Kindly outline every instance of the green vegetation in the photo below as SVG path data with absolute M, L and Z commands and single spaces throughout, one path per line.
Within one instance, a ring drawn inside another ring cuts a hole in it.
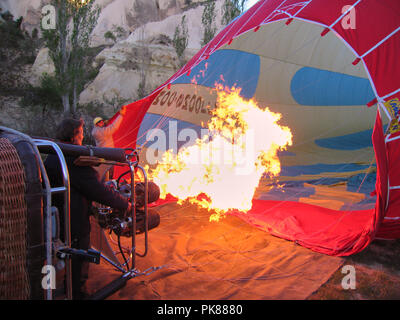
M 221 24 L 223 25 L 227 25 L 244 11 L 245 3 L 246 5 L 247 0 L 225 0 L 225 1 L 222 7 L 222 19 Z
M 204 46 L 214 38 L 217 29 L 215 25 L 215 20 L 216 16 L 215 9 L 215 2 L 212 0 L 208 0 L 205 4 L 202 16 L 202 23 L 204 27 L 204 30 L 203 37 L 201 45 Z
M 7 11 L 7 12 L 1 14 L 1 16 L 4 21 L 3 23 L 0 23 L 0 31 L 2 35 L 2 40 L 0 43 L 1 48 L 8 46 L 15 48 L 20 48 L 21 42 L 25 37 L 23 33 L 20 28 L 22 21 L 22 17 L 14 21 L 13 15 Z
M 108 31 L 104 33 L 104 37 L 106 40 L 110 40 L 114 42 L 115 43 L 117 39 L 116 38 L 112 31 Z
M 146 92 L 146 87 L 145 89 L 146 83 L 146 76 L 141 74 L 141 81 L 139 83 L 137 91 L 137 98 L 140 99 L 144 98 L 145 97 L 147 93 Z
M 177 54 L 179 60 L 181 65 L 185 64 L 184 63 L 184 51 L 186 50 L 188 43 L 188 29 L 186 20 L 186 16 L 184 15 L 181 20 L 181 24 L 176 27 L 173 40 L 173 45 Z
M 52 109 L 57 110 L 62 110 L 62 105 L 59 96 L 60 96 L 59 89 L 57 85 L 54 77 L 44 73 L 40 80 L 41 82 L 39 87 L 35 87 L 29 84 L 26 89 L 25 93 L 21 101 L 21 105 L 26 107 L 38 105 L 42 106 L 42 112 Z
M 94 0 L 87 0 L 85 4 L 80 4 L 80 2 L 72 2 L 61 0 L 52 0 L 51 3 L 56 9 L 57 17 L 56 29 L 42 30 L 45 45 L 49 48 L 51 58 L 55 66 L 55 78 L 61 98 L 64 114 L 74 116 L 77 110 L 78 105 L 79 93 L 83 90 L 86 78 L 86 72 L 85 67 L 88 63 L 87 59 L 89 55 L 89 37 L 96 25 L 100 11 L 99 7 L 93 8 Z
M 0 67 L 1 71 L 0 76 L 0 94 L 6 94 L 13 93 L 17 95 L 23 94 L 23 88 L 25 84 L 21 76 L 25 66 L 34 62 L 40 42 L 33 32 L 32 38 L 27 32 L 23 32 L 20 28 L 22 18 L 15 20 L 13 16 L 8 12 L 2 13 L 0 10 L 0 15 L 2 19 L 0 23 Z
M 38 30 L 34 29 L 31 35 L 21 29 L 22 18 L 16 19 L 8 12 L 0 13 L 0 39 L 0 67 L 2 71 L 0 75 L 0 109 L 6 116 L 0 122 L 5 125 L 35 136 L 52 136 L 55 126 L 59 121 L 64 109 L 61 97 L 64 92 L 57 75 L 42 74 L 39 85 L 33 86 L 28 82 L 31 76 L 30 71 L 40 48 L 45 45 L 43 38 L 38 38 Z M 80 61 L 81 72 L 79 76 L 79 90 L 87 83 L 93 80 L 97 75 L 101 66 L 92 67 L 93 58 L 105 47 L 91 48 L 87 47 Z M 81 106 L 77 105 L 77 111 L 76 117 L 84 116 L 88 114 Z M 73 94 L 70 90 L 69 96 L 72 100 Z
M 400 300 L 400 240 L 387 241 L 381 240 L 375 240 L 365 249 L 359 253 L 348 257 L 344 257 L 344 261 L 343 265 L 350 265 L 354 266 L 356 273 L 356 288 L 345 290 L 341 284 L 345 274 L 342 273 L 342 268 L 339 268 L 331 277 L 327 283 L 322 286 L 307 299 L 312 300 Z
M 115 43 L 118 39 L 124 38 L 127 34 L 127 33 L 122 27 L 115 25 L 113 25 L 112 29 L 104 33 L 104 37 L 106 40 L 110 40 Z

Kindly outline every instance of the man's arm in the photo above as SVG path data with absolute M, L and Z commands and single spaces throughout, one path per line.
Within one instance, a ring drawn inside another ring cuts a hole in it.
M 86 198 L 111 207 L 120 210 L 126 210 L 129 206 L 129 200 L 117 192 L 108 187 L 99 181 L 97 171 L 91 167 L 77 166 L 73 166 L 75 167 L 70 169 L 71 182 L 71 186 L 72 186 L 86 197 Z
M 122 121 L 124 116 L 126 113 L 126 106 L 125 106 L 120 110 L 119 114 L 120 113 L 119 115 L 114 121 L 111 125 L 103 127 L 103 128 L 100 129 L 104 132 L 104 134 L 108 136 L 113 134 L 119 127 Z
M 97 130 L 102 131 L 103 135 L 109 136 L 113 134 L 119 127 L 123 119 L 123 116 L 119 115 L 114 121 L 111 125 L 103 127 Z

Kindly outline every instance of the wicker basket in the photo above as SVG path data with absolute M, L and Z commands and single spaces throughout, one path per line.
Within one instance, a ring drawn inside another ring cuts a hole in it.
M 25 176 L 24 169 L 16 149 L 8 139 L 0 138 L 0 299 L 29 299 L 30 295 L 30 286 L 27 271 L 27 246 L 26 242 L 27 234 L 27 206 L 25 198 L 26 189 L 25 184 Z

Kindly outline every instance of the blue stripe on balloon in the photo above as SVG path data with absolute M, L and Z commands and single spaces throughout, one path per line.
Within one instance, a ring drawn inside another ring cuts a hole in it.
M 218 50 L 211 55 L 208 59 L 201 62 L 193 68 L 189 76 L 185 74 L 183 75 L 173 82 L 173 84 L 187 84 L 192 83 L 193 79 L 199 85 L 214 88 L 216 83 L 222 84 L 230 88 L 234 86 L 242 88 L 241 92 L 241 96 L 248 99 L 252 98 L 256 91 L 260 70 L 260 58 L 258 55 L 236 50 Z
M 151 132 L 148 134 L 146 133 L 152 129 L 157 128 L 161 129 L 165 133 L 166 137 L 167 149 L 169 149 L 169 138 L 170 121 L 176 121 L 177 126 L 176 124 L 178 135 L 181 130 L 188 128 L 195 130 L 198 138 L 202 137 L 201 136 L 201 130 L 206 128 L 184 121 L 177 119 L 156 114 L 147 113 L 144 117 L 139 130 L 137 143 L 140 145 L 146 144 L 146 134 L 152 139 L 146 146 L 150 146 L 153 142 L 155 138 L 151 138 Z M 295 156 L 295 154 L 286 150 L 278 150 L 278 157 L 285 156 Z M 179 149 L 182 145 L 186 143 L 185 141 L 178 141 L 177 145 Z
M 176 122 L 176 125 L 178 136 L 180 131 L 187 128 L 193 129 L 196 133 L 198 138 L 202 137 L 201 136 L 201 131 L 202 127 L 188 122 L 177 119 L 156 114 L 147 113 L 144 117 L 139 130 L 137 143 L 142 146 L 146 141 L 146 134 L 150 140 L 146 145 L 146 147 L 150 147 L 156 140 L 152 134 L 151 130 L 156 128 L 160 129 L 165 132 L 166 142 L 166 149 L 169 149 L 171 147 L 169 143 L 170 128 L 174 128 L 174 124 L 170 125 L 170 121 Z M 185 143 L 186 145 L 187 141 L 178 141 L 177 143 L 178 151 Z M 177 137 L 172 137 L 173 141 L 177 141 Z M 171 131 L 171 135 L 173 134 Z
M 343 164 L 320 164 L 300 166 L 282 166 L 280 176 L 290 176 L 309 175 L 313 175 L 322 173 L 327 172 L 349 172 L 361 170 L 366 169 L 370 166 L 366 165 L 352 164 L 341 163 Z
M 318 69 L 310 67 L 303 67 L 296 72 L 291 81 L 291 93 L 295 101 L 300 105 L 315 106 L 342 106 L 363 105 L 375 98 L 372 88 L 368 79 L 362 78 L 341 73 Z
M 357 150 L 373 146 L 372 143 L 372 129 L 367 130 L 346 135 L 340 136 L 321 139 L 316 139 L 315 142 L 318 146 L 331 149 L 340 150 Z
M 376 181 L 376 172 L 372 172 L 365 174 L 366 173 L 358 174 L 348 178 L 347 183 L 347 191 L 354 192 L 363 193 L 369 195 L 373 190 L 374 192 Z M 377 167 L 374 164 L 373 167 Z
M 373 147 L 372 141 L 372 137 L 373 129 L 362 131 L 346 135 L 327 138 L 317 139 L 314 141 L 318 146 L 331 149 L 340 150 L 357 150 L 369 147 Z M 385 133 L 388 126 L 387 124 L 382 127 Z
M 282 201 L 280 200 L 289 201 L 299 201 L 299 198 L 307 198 L 314 194 L 315 194 L 315 188 L 309 187 L 305 187 L 303 182 L 296 182 L 298 183 L 282 183 L 280 186 L 278 187 L 274 186 L 271 190 L 264 192 L 258 192 L 256 199 L 263 200 L 269 200 Z M 282 188 L 282 184 L 283 184 L 285 188 Z

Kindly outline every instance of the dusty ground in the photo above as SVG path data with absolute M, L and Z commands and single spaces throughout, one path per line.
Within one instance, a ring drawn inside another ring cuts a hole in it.
M 304 300 L 328 280 L 343 263 L 343 259 L 313 252 L 292 242 L 271 235 L 246 223 L 236 216 L 228 216 L 218 223 L 209 221 L 209 214 L 205 209 L 202 213 L 197 207 L 190 205 L 183 207 L 173 203 L 156 208 L 162 217 L 160 226 L 150 232 L 148 256 L 141 258 L 137 257 L 135 267 L 142 272 L 152 266 L 161 266 L 160 271 L 129 281 L 124 288 L 108 298 L 112 300 L 283 300 L 287 299 Z M 103 264 L 91 266 L 88 287 L 89 291 L 96 291 L 120 275 L 104 262 Z M 143 252 L 143 235 L 139 235 L 136 241 L 138 252 Z M 120 243 L 124 249 L 130 247 L 131 239 L 122 238 Z M 110 242 L 115 251 L 116 244 Z
M 307 300 L 400 300 L 400 239 L 393 241 L 386 241 L 376 240 L 367 248 L 363 251 L 353 256 L 344 258 L 343 266 L 338 269 L 330 278 L 326 283 L 322 285 L 319 289 L 308 297 Z M 356 289 L 343 289 L 342 282 L 347 273 L 342 273 L 343 267 L 348 265 L 354 266 L 356 274 Z
M 354 266 L 356 274 L 356 289 L 343 289 L 342 282 L 347 273 L 342 273 L 342 268 L 336 271 L 326 284 L 322 286 L 307 299 L 312 300 L 400 300 L 400 239 L 392 241 L 375 240 L 372 244 L 363 251 L 350 257 L 346 257 L 343 266 L 349 265 Z
M 376 240 L 372 243 L 363 251 L 355 255 L 343 258 L 343 264 L 333 273 L 331 277 L 314 292 L 305 299 L 310 300 L 400 300 L 400 239 L 391 241 Z M 98 283 L 93 282 L 97 289 L 101 287 L 119 274 L 114 271 L 110 266 L 104 268 L 104 264 L 100 273 L 104 275 L 100 277 L 94 277 Z M 355 289 L 344 289 L 342 283 L 347 274 L 343 268 L 347 266 L 354 266 L 355 274 Z M 290 245 L 290 242 L 267 235 L 266 234 L 265 238 L 286 243 Z M 251 234 L 259 232 L 250 229 Z M 121 299 L 121 297 L 114 296 L 114 299 Z M 245 227 L 241 224 L 241 231 Z M 105 279 L 107 274 L 110 279 Z M 160 265 L 156 263 L 150 265 Z M 237 224 L 232 225 L 237 227 Z

